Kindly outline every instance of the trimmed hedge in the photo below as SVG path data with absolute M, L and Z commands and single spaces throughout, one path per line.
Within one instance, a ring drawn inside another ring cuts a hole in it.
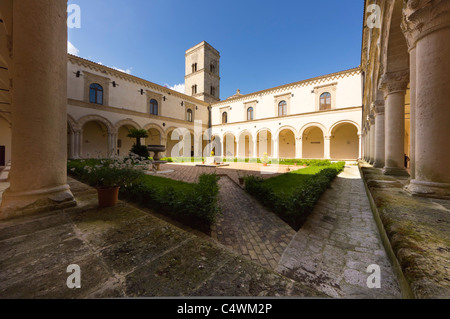
M 294 190 L 281 190 L 276 188 L 277 183 L 273 181 L 280 178 L 286 178 L 297 179 L 299 175 L 294 172 L 279 176 L 266 180 L 260 177 L 250 176 L 245 178 L 245 190 L 250 194 L 275 213 L 297 231 L 301 228 L 313 210 L 318 200 L 338 174 L 344 169 L 345 163 L 342 162 L 328 165 L 322 168 L 319 172 L 314 175 L 303 175 L 302 180 Z
M 219 177 L 214 174 L 204 174 L 199 177 L 199 182 L 195 184 L 187 183 L 157 176 L 143 175 L 131 185 L 120 188 L 120 198 L 143 206 L 170 217 L 188 226 L 209 234 L 216 217 L 219 212 L 218 201 L 219 188 L 218 183 Z M 83 182 L 80 177 L 80 173 L 85 166 L 94 166 L 99 164 L 101 160 L 90 160 L 68 161 L 68 174 L 78 179 Z
M 155 176 L 144 176 L 136 183 L 120 190 L 121 198 L 123 198 L 169 216 L 174 219 L 186 225 L 206 233 L 210 233 L 211 227 L 214 223 L 219 210 L 217 202 L 219 190 L 218 181 L 219 177 L 214 174 L 204 174 L 199 177 L 199 181 L 196 185 L 172 180 Z

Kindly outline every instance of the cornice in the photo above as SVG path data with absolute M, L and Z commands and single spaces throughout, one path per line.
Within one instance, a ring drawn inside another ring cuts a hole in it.
M 192 102 L 205 107 L 210 106 L 210 104 L 206 102 L 196 99 L 195 98 L 178 92 L 162 86 L 140 78 L 134 76 L 94 62 L 69 54 L 68 53 L 68 58 L 71 63 L 99 72 L 122 79 L 135 84 L 141 85 L 148 88 L 170 95 L 175 96 L 181 99 Z
M 404 0 L 403 17 L 401 26 L 406 38 L 410 50 L 414 48 L 420 39 L 435 31 L 445 27 L 450 27 L 450 1 L 446 0 Z
M 256 99 L 260 96 L 280 93 L 283 91 L 307 86 L 321 83 L 327 81 L 331 81 L 350 76 L 357 74 L 361 74 L 361 67 L 355 68 L 326 75 L 317 77 L 276 87 L 252 93 L 231 98 L 218 102 L 210 104 L 212 107 L 225 105 L 236 102 L 244 101 L 250 99 Z

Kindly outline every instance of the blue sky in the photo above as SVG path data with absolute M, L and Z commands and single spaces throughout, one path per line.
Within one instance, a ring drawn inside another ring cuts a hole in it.
M 221 99 L 226 99 L 239 89 L 245 94 L 359 66 L 360 62 L 363 14 L 363 0 L 329 0 L 315 1 L 293 0 L 135 0 L 69 0 L 68 4 L 78 4 L 81 9 L 81 28 L 68 29 L 72 52 L 84 58 L 114 67 L 155 83 L 172 87 L 184 83 L 184 54 L 186 50 L 202 41 L 207 41 L 221 53 Z

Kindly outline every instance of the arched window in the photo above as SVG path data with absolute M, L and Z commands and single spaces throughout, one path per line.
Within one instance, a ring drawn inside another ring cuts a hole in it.
M 158 115 L 158 102 L 155 100 L 153 98 L 150 102 L 150 114 L 153 115 Z
M 331 110 L 331 94 L 328 92 L 324 92 L 320 97 L 320 109 L 321 111 L 326 110 Z
M 247 120 L 249 121 L 253 121 L 254 119 L 254 111 L 253 107 L 249 107 L 247 110 Z
M 100 85 L 96 83 L 90 85 L 90 103 L 93 103 L 103 105 L 103 87 Z
M 193 122 L 193 111 L 190 109 L 188 109 L 187 112 L 187 121 L 189 122 Z
M 228 117 L 227 112 L 224 112 L 222 115 L 222 124 L 227 124 L 228 122 Z
M 287 102 L 285 101 L 281 101 L 278 106 L 278 115 L 281 116 L 286 116 L 287 114 Z

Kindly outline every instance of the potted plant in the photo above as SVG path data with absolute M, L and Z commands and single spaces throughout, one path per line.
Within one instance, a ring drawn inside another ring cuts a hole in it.
M 269 159 L 268 158 L 268 153 L 264 153 L 263 155 L 263 159 L 262 160 L 263 166 L 268 166 Z
M 137 155 L 131 153 L 131 157 L 127 159 L 119 158 L 114 158 L 100 161 L 100 163 L 96 165 L 92 164 L 84 167 L 81 172 L 77 172 L 82 181 L 87 183 L 97 189 L 99 206 L 100 208 L 111 207 L 116 205 L 118 201 L 119 188 L 130 185 L 143 175 L 144 170 L 148 170 L 151 161 Z

